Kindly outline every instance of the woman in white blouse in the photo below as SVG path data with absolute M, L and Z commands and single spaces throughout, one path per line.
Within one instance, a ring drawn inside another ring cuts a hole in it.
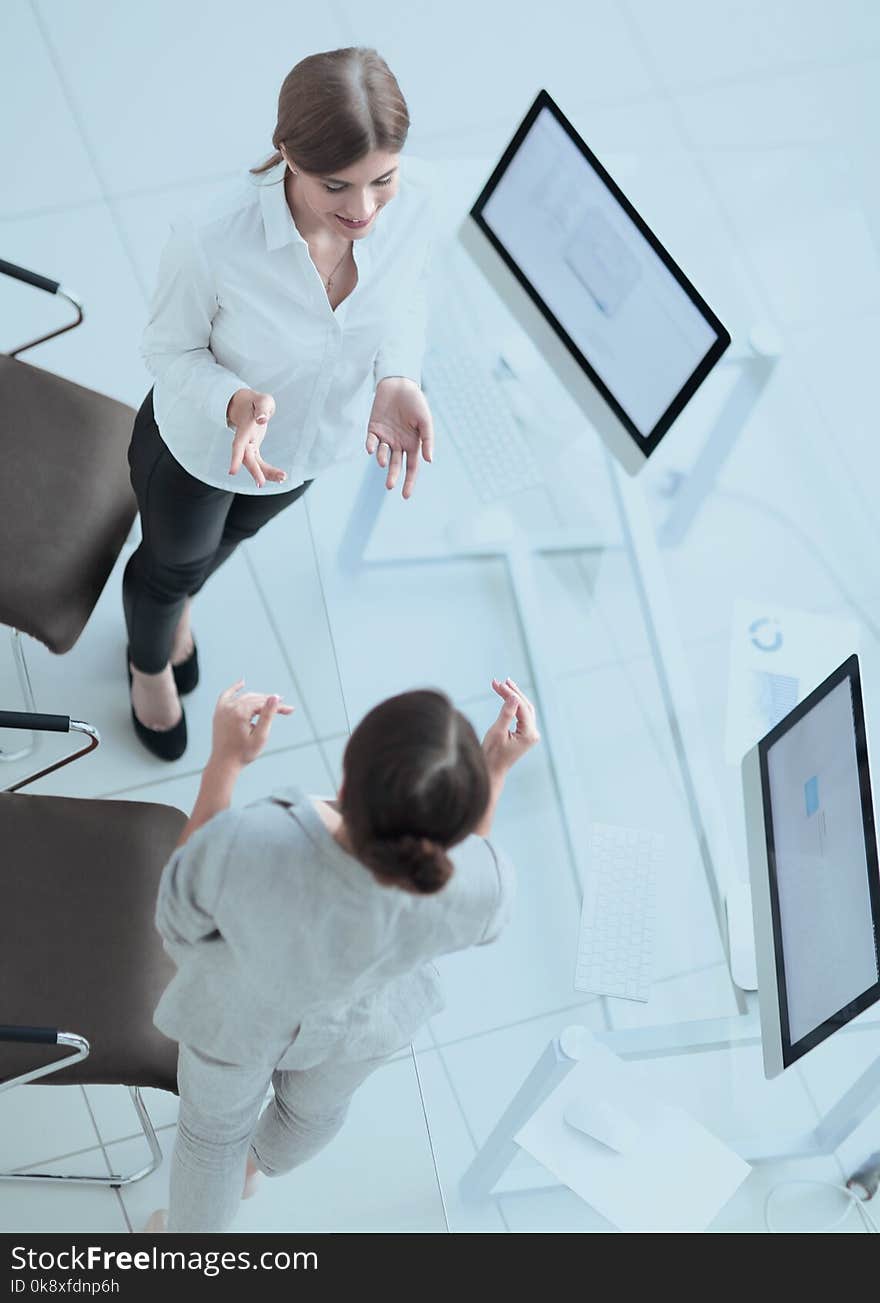
M 313 55 L 297 64 L 283 83 L 273 141 L 277 152 L 210 213 L 176 224 L 164 252 L 142 353 L 156 383 L 136 417 L 129 458 L 142 524 L 142 541 L 127 565 L 123 585 L 134 730 L 154 755 L 173 761 L 186 747 L 186 719 L 179 699 L 198 682 L 198 658 L 190 627 L 190 599 L 236 547 L 304 493 L 318 472 L 352 455 L 364 434 L 392 489 L 403 471 L 403 497 L 412 495 L 420 460 L 432 460 L 433 434 L 430 412 L 419 385 L 425 321 L 425 276 L 430 220 L 429 192 L 414 178 L 401 179 L 400 154 L 410 125 L 406 105 L 394 76 L 374 50 L 350 48 Z

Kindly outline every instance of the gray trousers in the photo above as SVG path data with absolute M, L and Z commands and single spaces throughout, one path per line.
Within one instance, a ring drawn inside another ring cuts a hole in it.
M 222 1232 L 229 1228 L 240 1202 L 249 1152 L 261 1171 L 270 1177 L 284 1174 L 321 1150 L 340 1131 L 354 1090 L 389 1056 L 358 1062 L 330 1060 L 303 1071 L 273 1071 L 264 1066 L 244 1067 L 216 1061 L 185 1045 L 180 1045 L 178 1069 L 180 1112 L 172 1164 L 168 1232 Z M 260 1115 L 271 1082 L 275 1094 Z

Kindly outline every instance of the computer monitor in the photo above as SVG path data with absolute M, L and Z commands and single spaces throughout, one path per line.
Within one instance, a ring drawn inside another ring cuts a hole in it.
M 731 342 L 730 335 L 545 90 L 540 92 L 460 229 L 459 238 L 623 467 L 632 475 L 642 467 Z
M 768 1079 L 777 1075 L 880 998 L 880 884 L 868 755 L 858 658 L 854 654 L 771 730 L 743 759 L 743 778 L 764 1067 Z

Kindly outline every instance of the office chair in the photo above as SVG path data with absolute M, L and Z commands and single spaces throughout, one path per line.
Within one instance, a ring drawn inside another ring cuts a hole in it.
M 185 822 L 185 815 L 171 807 L 147 803 L 20 794 L 22 788 L 96 748 L 100 739 L 93 725 L 65 717 L 0 711 L 0 727 L 84 734 L 83 748 L 0 792 L 0 824 L 2 908 L 0 915 L 0 998 L 3 1017 L 21 1017 L 22 1023 L 0 1025 L 0 1129 L 3 1091 L 38 1080 L 50 1084 L 115 1084 L 128 1086 L 150 1153 L 149 1164 L 128 1175 L 88 1176 L 56 1175 L 38 1171 L 1 1171 L 0 1180 L 43 1181 L 123 1187 L 152 1173 L 162 1160 L 161 1150 L 139 1091 L 148 1085 L 176 1093 L 177 1045 L 154 1028 L 151 1015 L 174 970 L 153 924 L 159 877 Z
M 84 318 L 79 300 L 57 282 L 0 259 L 0 273 L 65 299 L 75 309 L 76 319 L 5 354 L 0 354 L 0 465 L 0 623 L 9 626 L 15 663 L 27 712 L 37 711 L 20 634 L 27 633 L 56 653 L 65 653 L 74 645 L 90 617 L 134 520 L 136 505 L 130 485 L 126 451 L 135 417 L 131 407 L 20 360 L 19 354 L 77 327 Z M 31 752 L 34 743 L 12 753 L 0 751 L 0 760 L 17 760 Z

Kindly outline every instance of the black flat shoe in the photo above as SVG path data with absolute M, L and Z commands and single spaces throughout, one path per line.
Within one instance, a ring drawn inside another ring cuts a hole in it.
M 188 741 L 186 715 L 182 710 L 181 718 L 173 728 L 166 730 L 156 730 L 146 727 L 137 717 L 132 704 L 131 709 L 132 722 L 137 737 L 149 752 L 159 759 L 171 762 L 180 758 L 185 752 Z M 133 681 L 127 649 L 126 654 L 126 663 L 130 687 Z
M 180 696 L 187 695 L 195 689 L 199 681 L 199 664 L 197 647 L 193 643 L 193 649 L 189 657 L 183 662 L 178 665 L 172 665 L 173 676 Z

